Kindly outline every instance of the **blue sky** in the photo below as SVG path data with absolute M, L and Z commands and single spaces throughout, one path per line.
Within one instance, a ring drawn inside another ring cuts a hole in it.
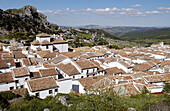
M 64 26 L 77 26 L 95 24 L 95 25 L 112 26 L 162 26 L 166 26 L 170 27 L 170 0 L 0 0 L 0 8 L 4 10 L 11 8 L 20 8 L 26 5 L 31 5 L 36 7 L 38 11 L 46 15 L 47 15 L 47 19 L 52 23 L 53 23 Z

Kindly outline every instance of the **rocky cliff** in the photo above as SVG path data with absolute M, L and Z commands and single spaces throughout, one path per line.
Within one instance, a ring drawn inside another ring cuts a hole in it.
M 0 36 L 7 35 L 11 33 L 20 32 L 25 32 L 35 34 L 40 32 L 53 33 L 58 29 L 58 26 L 56 25 L 51 24 L 47 21 L 46 16 L 40 13 L 38 13 L 36 8 L 28 5 L 29 6 L 24 6 L 23 8 L 17 9 L 10 9 L 3 11 L 4 10 L 0 9 Z

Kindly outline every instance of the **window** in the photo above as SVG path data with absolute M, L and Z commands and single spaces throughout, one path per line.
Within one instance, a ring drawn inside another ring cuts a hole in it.
M 46 45 L 46 49 L 48 49 L 48 45 Z
M 83 70 L 81 70 L 81 73 L 83 73 Z
M 76 76 L 73 76 L 73 80 L 75 77 Z
M 28 80 L 28 78 L 25 78 L 25 80 Z
M 80 77 L 83 78 L 83 76 Z
M 95 72 L 95 69 L 93 69 L 93 72 Z
M 14 90 L 14 87 L 10 87 L 10 90 Z
M 89 71 L 90 70 L 87 70 L 87 75 Z
M 21 84 L 21 88 L 24 88 L 23 84 L 22 86 Z
M 18 83 L 18 80 L 14 81 L 17 83 Z
M 52 90 L 49 90 L 49 94 L 52 94 Z
M 36 93 L 36 97 L 39 97 L 40 96 L 39 93 Z
M 89 75 L 86 76 L 89 77 Z
M 55 92 L 58 92 L 58 89 L 55 89 Z

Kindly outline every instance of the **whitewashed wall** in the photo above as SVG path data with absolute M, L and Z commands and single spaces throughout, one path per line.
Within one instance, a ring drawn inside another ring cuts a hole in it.
M 69 94 L 72 89 L 72 79 L 66 79 L 68 80 L 57 81 L 58 87 L 59 85 L 58 93 L 66 93 L 67 94 L 68 92 Z
M 10 82 L 8 83 L 0 83 L 0 91 L 6 91 L 10 90 L 10 87 L 14 87 L 15 90 L 16 88 L 15 82 Z

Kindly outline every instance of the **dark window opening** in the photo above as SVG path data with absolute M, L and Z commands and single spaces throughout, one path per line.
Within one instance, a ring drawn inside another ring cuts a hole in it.
M 49 90 L 49 94 L 52 94 L 52 90 Z
M 58 92 L 58 89 L 55 89 L 55 92 Z
M 48 45 L 46 45 L 46 49 L 48 49 Z
M 39 93 L 36 93 L 36 97 L 39 97 L 40 96 Z
M 10 90 L 14 90 L 14 87 L 10 87 Z
M 83 78 L 83 76 L 80 77 Z
M 18 83 L 20 81 L 17 80 L 14 82 Z
M 16 62 L 15 64 L 17 69 L 17 67 L 18 67 L 22 67 L 21 66 L 20 62 Z

